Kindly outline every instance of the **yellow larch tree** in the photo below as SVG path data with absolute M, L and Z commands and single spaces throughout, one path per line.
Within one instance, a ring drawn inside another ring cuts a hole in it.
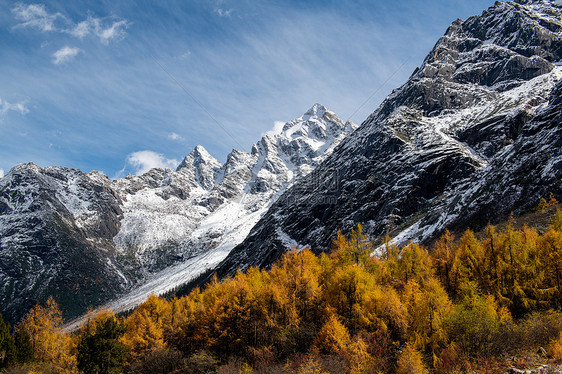
M 148 353 L 153 350 L 161 348 L 165 346 L 164 339 L 164 328 L 163 326 L 165 310 L 167 309 L 167 302 L 153 293 L 145 302 L 135 309 L 135 310 L 126 320 L 127 331 L 121 339 L 121 342 L 130 349 L 130 354 L 133 360 Z
M 40 361 L 53 365 L 56 371 L 62 373 L 73 373 L 77 372 L 76 366 L 75 345 L 70 336 L 59 328 L 63 321 L 61 312 L 55 301 L 50 297 L 44 306 L 38 304 L 23 318 L 16 328 L 19 332 L 27 335 L 31 342 L 33 349 L 35 358 Z

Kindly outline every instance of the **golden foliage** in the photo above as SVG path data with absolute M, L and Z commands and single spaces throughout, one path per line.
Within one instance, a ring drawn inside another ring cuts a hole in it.
M 549 194 L 549 198 L 548 201 L 544 198 L 545 197 L 541 198 L 537 207 L 537 211 L 543 212 L 550 207 L 553 206 L 557 205 L 559 203 L 557 199 L 554 196 L 552 192 Z
M 338 232 L 331 254 L 317 256 L 307 249 L 289 251 L 267 271 L 253 267 L 223 280 L 213 279 L 204 290 L 196 289 L 187 296 L 168 300 L 153 295 L 124 320 L 126 330 L 119 342 L 129 348 L 128 368 L 147 366 L 146 358 L 170 357 L 175 365 L 187 365 L 188 370 L 206 370 L 228 362 L 234 356 L 242 360 L 222 367 L 252 370 L 273 365 L 292 368 L 290 372 L 319 373 L 332 370 L 354 373 L 388 372 L 396 368 L 399 373 L 427 373 L 424 361 L 437 371 L 464 370 L 466 357 L 502 351 L 500 333 L 513 324 L 511 315 L 517 318 L 535 311 L 559 308 L 562 295 L 562 215 L 559 210 L 550 228 L 542 234 L 531 228 L 516 230 L 510 225 L 502 232 L 489 225 L 481 240 L 469 229 L 457 240 L 448 230 L 429 250 L 413 242 L 400 249 L 386 238 L 379 256 L 360 225 L 347 237 Z M 70 373 L 76 370 L 75 348 L 70 337 L 56 328 L 62 321 L 60 311 L 52 300 L 44 307 L 36 306 L 17 328 L 30 336 L 38 361 L 53 363 L 59 372 Z M 102 321 L 116 317 L 108 310 L 95 316 L 91 315 L 81 333 L 95 332 Z M 550 345 L 552 353 L 562 346 L 560 338 Z M 547 341 L 556 335 L 549 333 Z
M 353 374 L 362 374 L 366 372 L 368 368 L 373 367 L 373 359 L 370 355 L 367 350 L 367 345 L 363 339 L 356 337 L 350 343 L 343 351 L 345 357 L 347 362 L 348 373 Z
M 410 340 L 415 348 L 423 350 L 429 349 L 433 352 L 446 342 L 447 336 L 444 327 L 444 322 L 446 318 L 452 310 L 452 305 L 445 291 L 438 281 L 434 279 L 429 279 L 422 288 L 415 280 L 409 281 L 405 288 L 403 298 L 409 313 L 409 332 Z
M 415 349 L 413 345 L 408 343 L 398 357 L 396 373 L 399 374 L 424 374 L 428 372 L 423 362 L 422 356 L 420 352 Z
M 44 306 L 38 304 L 23 318 L 16 328 L 21 333 L 25 334 L 29 337 L 34 353 L 35 358 L 39 361 L 48 363 L 54 366 L 56 371 L 62 373 L 77 373 L 76 364 L 75 345 L 70 336 L 60 330 L 59 326 L 62 324 L 62 314 L 58 306 L 51 297 Z
M 328 354 L 336 354 L 342 352 L 350 342 L 350 337 L 349 333 L 343 324 L 340 322 L 335 314 L 330 314 L 325 324 L 324 324 L 319 332 L 314 345 L 320 352 Z
M 164 341 L 163 339 L 164 329 L 163 325 L 164 321 L 163 316 L 168 313 L 169 304 L 164 299 L 152 294 L 145 302 L 135 309 L 135 310 L 126 320 L 127 329 L 124 335 L 120 340 L 124 345 L 130 349 L 130 353 L 133 358 L 144 355 L 153 350 L 164 348 Z
M 561 332 L 558 338 L 553 340 L 550 344 L 549 349 L 549 353 L 554 359 L 558 360 L 562 360 L 562 332 Z
M 561 232 L 562 230 L 562 211 L 559 209 L 557 209 L 556 213 L 552 221 L 551 227 L 555 230 Z

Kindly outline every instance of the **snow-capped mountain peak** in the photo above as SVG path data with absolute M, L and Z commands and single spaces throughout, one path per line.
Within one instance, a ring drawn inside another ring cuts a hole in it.
M 192 167 L 196 167 L 202 164 L 206 164 L 212 168 L 219 168 L 223 165 L 217 160 L 201 145 L 197 145 L 183 160 L 176 169 L 176 172 L 184 168 L 194 166 Z
M 202 163 L 207 163 L 214 166 L 219 165 L 221 163 L 212 156 L 210 154 L 203 146 L 199 145 L 197 145 L 192 152 L 192 153 L 194 157 L 194 164 L 196 165 Z
M 192 173 L 197 183 L 203 188 L 207 190 L 211 189 L 215 185 L 215 180 L 219 174 L 222 164 L 212 156 L 208 152 L 203 146 L 197 145 L 184 159 L 177 167 L 176 171 L 181 171 L 184 173 Z
M 324 113 L 328 111 L 329 111 L 326 107 L 321 104 L 317 103 L 315 103 L 310 109 L 306 111 L 302 118 L 303 120 L 307 120 L 310 117 L 323 117 Z
M 314 104 L 304 115 L 297 119 L 287 122 L 283 127 L 279 136 L 292 140 L 299 138 L 304 138 L 324 140 L 330 137 L 338 136 L 346 126 L 356 128 L 352 123 L 347 124 L 340 120 L 336 114 L 320 104 Z
M 137 288 L 115 307 L 120 310 L 144 299 L 151 292 L 165 292 L 216 265 L 241 241 L 274 201 L 297 179 L 313 170 L 355 126 L 344 123 L 331 111 L 317 103 L 303 116 L 286 124 L 283 132 L 262 137 L 254 146 L 252 154 L 233 149 L 223 165 L 200 144 L 187 154 L 176 170 L 155 168 L 140 176 L 130 176 L 114 181 L 96 172 L 85 174 L 77 170 L 58 167 L 44 168 L 29 164 L 15 166 L 0 182 L 0 285 L 0 299 L 15 300 L 6 310 L 12 318 L 25 309 L 25 300 L 35 301 L 46 297 L 47 290 L 63 283 L 66 300 L 72 300 L 72 288 L 91 287 L 83 292 L 93 295 L 72 303 L 75 312 L 86 307 L 83 303 L 96 304 L 115 296 L 126 288 L 152 280 L 142 288 Z M 95 272 L 106 275 L 107 282 L 80 281 L 81 274 L 74 274 L 72 262 L 82 258 L 94 257 L 92 268 L 83 274 Z M 19 260 L 34 264 L 35 268 L 26 276 L 13 277 Z M 45 237 L 52 246 L 38 245 Z M 41 248 L 45 253 L 35 253 L 35 248 Z M 75 251 L 84 251 L 83 256 L 77 256 Z M 75 257 L 64 259 L 69 252 Z M 21 298 L 13 296 L 16 291 L 21 294 Z M 79 243 L 79 248 L 72 247 L 72 243 Z M 105 294 L 99 294 L 96 289 L 102 289 Z M 57 246 L 59 238 L 64 245 Z

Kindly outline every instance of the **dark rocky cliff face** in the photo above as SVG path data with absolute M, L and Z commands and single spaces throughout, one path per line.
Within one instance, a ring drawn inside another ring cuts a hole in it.
M 387 233 L 396 234 L 398 243 L 408 240 L 427 241 L 433 239 L 446 228 L 478 227 L 513 212 L 517 214 L 536 205 L 539 198 L 551 192 L 561 197 L 562 161 L 560 107 L 562 28 L 562 9 L 548 1 L 497 2 L 483 14 L 464 21 L 456 20 L 407 82 L 392 93 L 358 130 L 348 137 L 320 167 L 285 193 L 258 223 L 245 241 L 234 249 L 217 270 L 220 276 L 251 265 L 268 266 L 290 245 L 309 246 L 316 252 L 327 250 L 338 229 L 348 232 L 360 221 L 368 232 L 375 239 Z M 330 187 L 324 181 L 334 181 Z
M 55 167 L 41 168 L 31 164 L 17 166 L 0 181 L 0 294 L 3 301 L 3 314 L 8 321 L 16 321 L 38 302 L 44 302 L 50 295 L 63 306 L 67 315 L 74 315 L 99 302 L 109 294 L 115 294 L 125 289 L 126 283 L 118 273 L 125 270 L 115 261 L 112 237 L 118 232 L 120 214 L 119 199 L 108 186 L 110 180 L 100 175 L 84 175 L 80 171 Z M 82 204 L 91 204 L 87 215 Z M 83 200 L 77 200 L 76 196 L 81 196 Z

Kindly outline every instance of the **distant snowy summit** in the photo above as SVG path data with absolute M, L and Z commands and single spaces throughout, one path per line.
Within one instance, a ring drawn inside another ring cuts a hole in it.
M 41 168 L 31 163 L 15 166 L 0 182 L 0 299 L 10 301 L 4 304 L 0 312 L 12 321 L 20 317 L 34 304 L 52 295 L 70 315 L 81 314 L 89 305 L 99 305 L 150 279 L 158 284 L 158 291 L 168 291 L 220 262 L 232 248 L 244 239 L 252 227 L 281 193 L 297 179 L 310 173 L 357 126 L 339 119 L 337 115 L 320 104 L 316 104 L 301 117 L 286 123 L 280 132 L 263 136 L 251 149 L 251 153 L 233 149 L 223 165 L 199 145 L 183 159 L 176 170 L 155 168 L 140 176 L 130 176 L 114 181 L 95 171 L 85 174 L 77 170 L 58 167 Z M 166 271 L 171 266 L 184 264 L 183 275 L 172 278 Z
M 163 267 L 158 265 L 163 256 L 155 249 L 166 248 L 166 256 L 189 257 L 221 245 L 225 233 L 235 234 L 242 240 L 255 221 L 276 197 L 281 192 L 297 178 L 306 175 L 324 159 L 342 139 L 356 128 L 355 124 L 342 122 L 335 114 L 319 104 L 315 104 L 305 115 L 285 124 L 281 133 L 263 135 L 261 140 L 252 146 L 251 153 L 234 149 L 228 156 L 225 164 L 221 164 L 200 145 L 184 158 L 176 170 L 154 169 L 142 176 L 125 178 L 116 182 L 116 187 L 123 202 L 123 217 L 120 230 L 114 240 L 118 249 L 124 253 L 133 251 L 138 260 L 147 268 L 157 270 Z M 244 223 L 242 232 L 237 228 Z

